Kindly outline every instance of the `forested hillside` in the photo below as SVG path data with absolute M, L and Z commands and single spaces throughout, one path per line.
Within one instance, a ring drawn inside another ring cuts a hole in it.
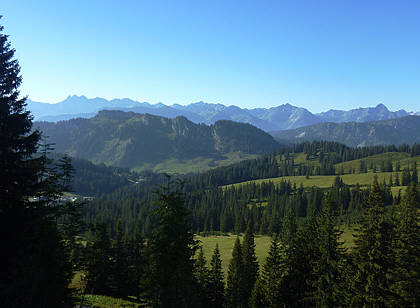
M 420 196 L 419 192 L 420 146 L 418 139 L 418 116 L 358 126 L 352 123 L 327 131 L 332 139 L 342 137 L 350 143 L 366 137 L 366 143 L 386 143 L 391 140 L 397 144 L 352 147 L 333 141 L 291 142 L 282 146 L 270 135 L 252 125 L 223 120 L 210 125 L 196 124 L 183 117 L 171 119 L 153 115 L 118 111 L 103 111 L 91 119 L 75 119 L 56 123 L 38 122 L 35 126 L 24 95 L 18 91 L 22 82 L 19 63 L 14 57 L 15 52 L 0 24 L 0 230 L 2 248 L 0 252 L 0 307 L 15 308 L 134 307 L 179 308 L 390 307 L 418 307 L 420 302 Z M 312 122 L 313 116 L 303 109 L 289 106 L 291 124 L 306 119 Z M 112 27 L 106 27 L 105 38 L 127 33 L 110 31 L 123 19 L 112 11 Z M 182 171 L 178 174 L 153 172 L 166 165 Z M 74 46 L 79 33 L 71 39 L 61 31 L 56 32 Z M 234 116 L 235 106 L 221 109 L 225 116 Z M 134 10 L 136 19 L 128 18 L 130 26 L 143 16 Z M 391 116 L 383 107 L 377 106 L 385 117 Z M 151 107 L 136 101 L 134 108 Z M 88 198 L 75 198 L 70 192 L 75 192 Z M 92 110 L 104 103 L 98 98 Z M 114 101 L 131 106 L 131 100 Z M 115 81 L 119 71 L 112 71 L 111 78 Z M 270 121 L 276 119 L 276 110 L 270 109 L 273 113 Z M 257 252 L 257 243 L 266 247 Z M 61 11 L 67 16 L 71 6 Z M 204 106 L 209 113 L 215 106 Z M 203 16 L 194 12 L 202 24 Z M 26 20 L 22 17 L 18 22 L 24 26 Z M 188 19 L 188 27 L 195 24 Z
M 274 151 L 278 148 L 277 142 L 268 134 L 248 124 L 225 121 L 219 121 L 211 126 L 196 124 L 183 117 L 172 119 L 144 114 L 116 111 L 101 111 L 96 117 L 89 119 L 74 119 L 56 123 L 36 122 L 34 126 L 39 128 L 45 135 L 49 137 L 48 142 L 55 143 L 55 151 L 62 153 L 66 153 L 72 156 L 87 159 L 95 163 L 104 163 L 112 166 L 133 168 L 146 166 L 152 169 L 155 165 L 170 160 L 174 160 L 187 162 L 196 158 L 204 159 L 208 158 L 221 161 L 228 159 L 228 155 L 233 152 L 237 152 L 245 154 L 261 154 Z
M 248 160 L 224 167 L 220 167 L 200 174 L 179 177 L 186 182 L 183 187 L 188 208 L 192 211 L 192 222 L 194 231 L 243 232 L 247 222 L 251 220 L 255 232 L 262 234 L 270 234 L 279 232 L 279 222 L 291 206 L 299 218 L 305 218 L 312 211 L 321 207 L 321 202 L 326 191 L 333 185 L 335 203 L 340 204 L 339 212 L 342 220 L 349 223 L 357 221 L 363 199 L 375 177 L 378 177 L 386 205 L 390 205 L 399 198 L 399 192 L 412 181 L 418 181 L 418 175 L 420 149 L 419 145 L 409 146 L 382 146 L 359 148 L 351 148 L 339 143 L 329 142 L 306 142 L 289 147 L 285 147 L 276 152 L 252 160 Z M 114 221 L 119 218 L 131 232 L 140 226 L 142 230 L 137 231 L 146 234 L 151 230 L 148 214 L 153 205 L 155 182 L 120 189 L 102 199 L 97 199 L 88 206 L 89 221 L 95 217 L 107 221 Z M 165 178 L 161 177 L 161 184 L 165 184 Z
M 189 212 L 190 230 L 205 236 L 213 237 L 213 242 L 222 241 L 223 235 L 242 234 L 242 241 L 237 238 L 233 248 L 221 252 L 216 244 L 211 259 L 205 260 L 203 251 L 194 246 L 195 262 L 193 276 L 198 286 L 183 286 L 197 292 L 190 300 L 198 300 L 203 307 L 311 307 L 321 305 L 325 299 L 333 306 L 350 307 L 373 303 L 386 307 L 414 307 L 418 298 L 414 291 L 419 284 L 418 273 L 411 265 L 418 261 L 418 247 L 407 248 L 401 238 L 409 239 L 410 243 L 418 242 L 418 221 L 419 197 L 417 189 L 420 152 L 420 146 L 382 146 L 355 148 L 332 142 L 305 142 L 255 159 L 181 178 L 185 183 L 172 196 L 176 204 L 182 197 Z M 108 244 L 96 252 L 115 260 L 119 257 L 115 249 L 123 231 L 126 237 L 156 234 L 155 227 L 170 221 L 149 214 L 162 212 L 162 208 L 156 212 L 156 204 L 162 204 L 164 194 L 153 194 L 155 185 L 144 185 L 121 189 L 103 198 L 92 201 L 85 209 L 85 220 L 96 224 L 105 223 L 108 227 L 108 233 L 100 230 L 87 235 L 94 245 L 105 244 L 98 239 L 104 236 L 115 239 L 113 244 Z M 254 238 L 255 234 L 272 236 L 272 241 L 264 261 L 257 259 Z M 350 251 L 341 243 L 343 226 L 357 234 L 354 240 L 351 233 L 346 235 L 352 242 Z M 331 178 L 331 185 L 309 186 L 312 178 Z M 113 295 L 107 289 L 116 283 L 113 279 L 99 294 Z M 228 263 L 222 266 L 221 254 L 231 253 Z M 162 177 L 157 181 L 169 189 L 168 178 Z M 357 182 L 366 174 L 372 179 L 366 184 Z M 350 184 L 342 181 L 345 176 L 354 176 Z M 367 285 L 373 281 L 374 285 L 367 289 L 359 288 L 359 284 Z M 298 177 L 306 181 L 298 185 L 292 180 Z M 115 272 L 103 270 L 104 274 L 114 278 Z M 97 268 L 88 266 L 87 272 L 95 272 Z M 410 260 L 410 264 L 401 260 L 402 255 Z M 134 248 L 127 242 L 127 252 Z M 222 268 L 227 266 L 225 277 Z M 392 279 L 384 278 L 395 274 Z M 186 298 L 178 298 L 181 303 Z
M 291 130 L 271 132 L 271 134 L 279 140 L 292 142 L 296 142 L 320 140 L 324 140 L 340 142 L 353 147 L 394 144 L 396 145 L 420 143 L 420 116 L 413 115 L 391 120 L 376 121 L 363 123 L 351 122 L 336 124 L 338 123 L 322 123 L 314 125 Z

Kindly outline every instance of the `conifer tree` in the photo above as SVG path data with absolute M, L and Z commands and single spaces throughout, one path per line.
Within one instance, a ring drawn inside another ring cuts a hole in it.
M 239 237 L 237 237 L 234 246 L 232 253 L 232 258 L 229 265 L 228 269 L 227 284 L 226 294 L 227 308 L 242 308 L 247 307 L 247 301 L 245 300 L 244 277 L 243 273 L 244 267 L 243 262 L 243 258 L 241 245 Z
M 130 295 L 135 295 L 127 293 L 129 290 L 131 281 L 128 280 L 130 267 L 129 269 L 127 243 L 124 239 L 122 228 L 121 221 L 122 220 L 118 219 L 116 224 L 115 231 L 115 238 L 112 244 L 111 252 L 112 256 L 112 274 L 111 278 L 112 282 L 112 291 L 115 296 L 121 298 Z
M 124 240 L 126 247 L 127 255 L 128 273 L 126 286 L 127 286 L 126 294 L 137 297 L 138 298 L 142 297 L 142 293 L 146 288 L 145 281 L 147 281 L 145 278 L 145 271 L 147 263 L 145 252 L 144 240 L 139 234 L 135 234 L 131 239 L 128 239 L 126 234 Z
M 394 216 L 395 228 L 395 236 L 393 245 L 395 253 L 395 283 L 392 288 L 399 296 L 397 303 L 401 306 L 408 307 L 417 307 L 420 303 L 420 297 L 419 293 L 420 287 L 420 221 L 419 217 L 420 197 L 415 182 L 412 182 L 408 187 L 402 198 L 401 202 L 398 206 Z
M 418 178 L 417 163 L 418 162 L 414 161 L 412 174 L 411 177 L 411 181 L 415 183 L 416 185 L 418 182 Z
M 149 275 L 151 279 L 151 300 L 154 306 L 161 307 L 195 307 L 194 279 L 193 275 L 194 265 L 194 256 L 197 249 L 197 243 L 194 239 L 189 220 L 189 212 L 186 207 L 184 199 L 179 185 L 174 191 L 172 182 L 168 176 L 168 183 L 167 187 L 163 187 L 157 192 L 159 200 L 158 207 L 153 213 L 157 221 L 154 229 L 148 240 L 148 248 L 150 253 L 151 263 Z
M 112 289 L 112 263 L 111 259 L 112 255 L 111 248 L 111 242 L 105 223 L 98 223 L 95 227 L 95 238 L 92 243 L 89 243 L 87 247 L 86 262 L 86 266 L 85 271 L 87 275 L 83 278 L 86 282 L 86 288 L 85 292 L 92 294 L 111 295 L 113 294 Z
M 353 251 L 354 257 L 354 277 L 351 278 L 353 291 L 352 305 L 361 306 L 383 307 L 392 302 L 394 295 L 390 288 L 392 283 L 390 277 L 393 267 L 393 258 L 391 241 L 392 237 L 392 227 L 389 222 L 385 219 L 385 208 L 381 190 L 375 177 L 374 182 L 372 186 L 364 208 L 360 229 L 355 241 L 356 245 Z
M 339 230 L 336 224 L 336 219 L 333 210 L 336 206 L 333 205 L 333 197 L 330 191 L 324 200 L 322 210 L 318 218 L 317 231 L 315 242 L 319 250 L 317 257 L 312 260 L 312 267 L 313 277 L 312 286 L 314 289 L 312 293 L 311 300 L 317 307 L 336 307 L 342 304 L 344 285 L 343 273 L 344 257 L 345 250 L 341 247 L 343 243 L 339 241 L 340 237 L 343 232 Z
M 254 285 L 249 302 L 249 306 L 252 308 L 263 308 L 268 307 L 268 305 L 266 301 L 266 289 L 264 288 L 262 280 L 259 277 Z
M 57 201 L 63 188 L 60 184 L 59 168 L 48 170 L 49 161 L 45 155 L 35 157 L 41 141 L 41 133 L 37 130 L 32 130 L 32 117 L 26 109 L 26 97 L 20 98 L 19 88 L 22 82 L 18 61 L 14 57 L 15 52 L 8 40 L 8 36 L 3 33 L 3 26 L 0 25 L 0 229 L 2 248 L 0 252 L 1 265 L 0 286 L 0 305 L 4 307 L 45 307 L 72 306 L 72 295 L 68 287 L 72 274 L 72 267 L 69 261 L 69 251 L 63 241 L 63 235 L 56 222 L 60 214 Z M 10 225 L 14 225 L 13 232 L 10 232 Z
M 217 243 L 212 256 L 212 258 L 210 263 L 210 267 L 208 275 L 208 295 L 209 299 L 210 307 L 219 308 L 225 307 L 224 306 L 225 301 L 224 298 L 225 289 L 224 284 L 224 280 L 222 268 L 222 262 L 219 249 Z
M 251 224 L 249 222 L 244 236 L 242 246 L 243 262 L 244 270 L 243 268 L 244 280 L 243 284 L 247 303 L 253 289 L 255 283 L 258 277 L 259 264 L 256 256 L 255 247 L 254 235 L 252 229 Z
M 202 247 L 200 247 L 197 258 L 195 261 L 194 275 L 196 280 L 197 286 L 197 297 L 201 307 L 209 307 L 208 302 L 208 291 L 209 269 L 207 268 L 206 261 Z
M 258 307 L 262 305 L 266 305 L 263 307 L 271 307 L 269 308 L 279 307 L 285 302 L 283 286 L 284 286 L 284 281 L 283 277 L 286 273 L 287 268 L 286 265 L 285 255 L 281 255 L 280 245 L 276 237 L 273 236 L 267 257 L 262 269 L 261 276 L 257 285 L 254 289 L 251 301 L 252 307 Z

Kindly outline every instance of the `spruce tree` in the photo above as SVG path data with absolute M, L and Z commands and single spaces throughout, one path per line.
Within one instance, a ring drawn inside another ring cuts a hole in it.
M 287 270 L 285 255 L 281 254 L 280 245 L 276 237 L 273 236 L 267 257 L 262 269 L 261 276 L 259 280 L 258 285 L 254 288 L 253 295 L 251 299 L 251 304 L 255 307 L 263 305 L 272 308 L 279 307 L 285 303 L 284 292 L 284 276 Z
M 263 308 L 268 307 L 268 305 L 266 301 L 266 290 L 263 285 L 263 283 L 261 279 L 257 279 L 256 283 L 254 285 L 249 302 L 249 306 L 252 308 Z
M 243 285 L 246 298 L 247 302 L 251 295 L 254 285 L 258 277 L 259 264 L 256 256 L 255 247 L 254 235 L 252 229 L 251 224 L 249 222 L 244 236 L 242 245 L 243 263 L 244 268 L 243 270 L 244 278 Z
M 130 266 L 128 262 L 128 252 L 127 250 L 128 246 L 123 234 L 121 221 L 122 220 L 118 219 L 115 228 L 115 237 L 111 249 L 112 261 L 111 263 L 112 267 L 111 271 L 112 289 L 113 296 L 121 298 L 130 295 L 136 295 L 127 293 L 130 289 L 129 283 L 131 283 L 128 278 L 129 274 Z
M 208 291 L 209 269 L 207 268 L 206 261 L 202 247 L 200 247 L 199 250 L 198 255 L 195 261 L 194 275 L 196 280 L 197 286 L 197 293 L 196 295 L 200 303 L 200 307 L 210 307 L 208 301 Z
M 229 265 L 228 269 L 227 284 L 226 294 L 227 308 L 242 308 L 247 307 L 247 301 L 245 300 L 244 277 L 243 273 L 244 268 L 243 263 L 243 258 L 241 245 L 239 237 L 237 237 L 234 246 L 232 253 L 232 258 Z
M 68 287 L 72 274 L 72 267 L 69 261 L 69 251 L 63 240 L 63 235 L 56 222 L 61 214 L 57 200 L 63 188 L 60 184 L 59 168 L 48 168 L 49 161 L 45 155 L 36 156 L 41 140 L 41 133 L 37 130 L 32 130 L 32 117 L 26 109 L 26 97 L 20 98 L 19 88 L 22 82 L 18 61 L 14 57 L 15 51 L 8 41 L 8 36 L 3 33 L 3 26 L 0 25 L 0 230 L 2 246 L 0 253 L 1 264 L 0 287 L 0 305 L 4 307 L 47 307 L 72 306 L 72 295 Z M 10 232 L 10 225 L 14 225 L 13 232 Z
M 88 243 L 86 257 L 86 265 L 85 269 L 86 275 L 84 278 L 86 284 L 85 293 L 105 295 L 110 296 L 114 294 L 112 286 L 113 265 L 112 262 L 111 240 L 107 231 L 106 224 L 102 223 L 95 224 L 95 237 L 92 243 Z
M 340 237 L 343 232 L 339 230 L 336 224 L 336 218 L 333 209 L 335 207 L 332 194 L 330 191 L 325 198 L 321 212 L 317 219 L 318 220 L 315 244 L 318 248 L 317 258 L 311 259 L 313 276 L 312 287 L 314 288 L 312 292 L 311 301 L 316 307 L 336 307 L 342 304 L 344 285 L 343 269 L 344 263 L 345 251 L 340 241 Z
M 169 177 L 168 180 L 168 185 L 158 190 L 158 208 L 154 210 L 153 214 L 156 220 L 156 225 L 152 233 L 148 239 L 148 248 L 151 260 L 150 272 L 148 274 L 151 280 L 150 285 L 152 287 L 150 299 L 155 307 L 194 307 L 196 299 L 193 273 L 194 267 L 194 256 L 197 249 L 197 242 L 195 241 L 189 219 L 189 211 L 187 210 L 183 196 L 181 192 L 182 187 L 178 186 L 174 189 Z
M 415 182 L 412 182 L 408 187 L 402 198 L 401 202 L 397 207 L 394 217 L 395 227 L 395 236 L 393 246 L 395 254 L 395 261 L 396 265 L 394 274 L 395 278 L 395 283 L 392 288 L 399 296 L 397 303 L 401 306 L 408 307 L 417 307 L 420 303 L 420 297 L 419 293 L 420 287 L 420 220 L 419 218 L 420 198 Z
M 139 298 L 143 298 L 142 294 L 147 287 L 146 285 L 145 272 L 147 261 L 145 254 L 145 250 L 144 239 L 138 234 L 134 234 L 136 235 L 128 239 L 126 234 L 125 236 L 124 242 L 126 246 L 127 261 L 128 267 L 128 271 L 127 280 L 125 284 L 128 290 L 125 290 L 126 294 Z
M 225 300 L 224 299 L 225 288 L 224 285 L 224 277 L 222 269 L 222 262 L 220 252 L 217 243 L 212 256 L 212 258 L 210 263 L 210 267 L 208 275 L 208 294 L 210 306 L 216 308 L 220 308 L 224 307 Z
M 390 278 L 393 269 L 392 238 L 392 226 L 386 219 L 384 202 L 380 188 L 376 177 L 366 201 L 360 228 L 355 241 L 356 246 L 353 251 L 355 268 L 353 277 L 351 278 L 353 291 L 352 305 L 361 306 L 383 307 L 388 305 L 393 300 L 394 295 L 390 288 L 392 283 Z

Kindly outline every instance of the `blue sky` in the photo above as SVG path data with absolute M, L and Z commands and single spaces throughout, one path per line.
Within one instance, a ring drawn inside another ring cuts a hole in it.
M 420 112 L 420 3 L 416 1 L 206 1 L 73 1 L 30 1 L 2 0 L 0 14 L 4 16 L 1 22 L 10 38 L 21 66 L 24 82 L 20 92 L 36 101 L 58 102 L 73 94 L 90 97 L 119 98 L 126 97 L 140 101 L 186 104 L 201 101 L 246 107 L 268 107 L 288 103 L 306 108 L 314 112 L 372 106 L 383 103 L 393 110 L 403 109 Z

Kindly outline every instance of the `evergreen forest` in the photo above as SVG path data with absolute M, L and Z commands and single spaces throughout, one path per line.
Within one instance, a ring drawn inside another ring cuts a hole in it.
M 420 144 L 382 145 L 353 148 L 338 142 L 314 141 L 283 145 L 249 124 L 238 126 L 232 121 L 218 122 L 211 127 L 188 123 L 184 117 L 164 123 L 157 117 L 105 112 L 91 121 L 102 121 L 102 117 L 129 117 L 136 126 L 146 121 L 160 122 L 164 128 L 179 124 L 195 127 L 209 140 L 214 155 L 239 149 L 259 156 L 202 172 L 171 174 L 132 170 L 138 156 L 116 157 L 121 166 L 115 167 L 55 152 L 53 143 L 33 123 L 33 117 L 26 107 L 26 98 L 19 95 L 22 78 L 14 49 L 0 25 L 0 212 L 1 244 L 0 307 L 123 307 L 208 307 L 216 308 L 309 307 L 420 307 L 420 191 L 418 174 L 420 159 Z M 200 238 L 220 239 L 235 236 L 227 264 L 223 263 L 224 250 L 218 242 L 207 253 Z M 256 239 L 263 236 L 271 238 L 265 259 L 257 257 Z M 181 153 L 188 152 L 186 139 L 173 139 L 154 132 Z M 77 153 L 85 149 L 99 139 L 88 135 L 85 143 L 77 143 Z M 351 245 L 346 244 L 342 234 L 349 231 L 353 240 Z M 67 123 L 81 122 L 88 126 L 91 120 L 78 119 Z M 268 139 L 269 147 L 263 150 L 260 142 Z M 247 132 L 257 137 L 249 143 Z M 128 134 L 121 123 L 119 134 Z M 46 130 L 57 125 L 43 123 Z M 171 152 L 165 151 L 161 153 L 166 159 Z M 197 139 L 197 148 L 202 140 Z

